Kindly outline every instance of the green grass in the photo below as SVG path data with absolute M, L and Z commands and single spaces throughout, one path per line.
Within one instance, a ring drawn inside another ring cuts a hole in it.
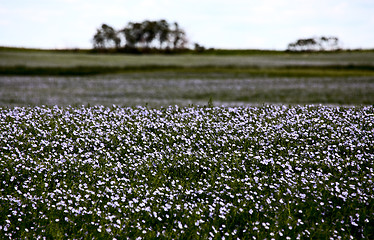
M 202 54 L 191 53 L 164 55 L 159 54 L 143 55 L 115 54 L 100 54 L 87 51 L 61 51 L 0 48 L 0 106 L 51 105 L 93 104 L 131 106 L 148 104 L 155 107 L 177 104 L 184 105 L 205 103 L 211 96 L 215 102 L 228 105 L 274 103 L 299 104 L 320 103 L 324 104 L 369 105 L 374 104 L 374 51 L 352 51 L 313 53 L 293 53 L 277 51 L 243 50 L 222 50 L 208 51 Z
M 244 74 L 248 76 L 293 77 L 318 77 L 323 76 L 327 77 L 334 76 L 338 77 L 345 76 L 374 76 L 374 53 L 370 51 L 353 52 L 297 53 L 292 53 L 272 51 L 239 50 L 216 50 L 209 54 L 184 54 L 162 55 L 158 54 L 144 55 L 114 54 L 95 54 L 84 51 L 75 52 L 19 49 L 0 48 L 0 75 L 64 75 L 89 75 L 113 73 L 146 72 L 150 71 L 157 72 L 173 72 L 207 74 L 214 72 L 232 74 Z
M 38 50 L 31 51 L 16 49 L 0 49 L 0 66 L 7 67 L 21 66 L 30 67 L 55 67 L 60 68 L 83 67 L 89 66 L 94 67 L 98 66 L 105 67 L 114 67 L 119 68 L 133 66 L 173 66 L 186 67 L 215 66 L 219 67 L 226 66 L 232 66 L 245 67 L 249 66 L 262 67 L 293 66 L 314 66 L 339 65 L 372 66 L 374 62 L 374 52 L 366 51 L 358 52 L 310 53 L 265 52 L 258 52 L 243 54 L 226 54 L 222 55 L 218 54 L 185 54 L 163 55 L 158 54 L 146 55 L 114 54 L 96 54 L 84 52 L 73 52 Z
M 95 106 L 91 107 L 54 107 L 0 108 L 0 220 L 0 235 L 5 239 L 137 239 L 237 239 L 374 239 L 374 203 L 373 163 L 374 155 L 374 107 L 270 106 L 230 108 L 214 107 L 211 103 L 206 107 L 128 108 Z

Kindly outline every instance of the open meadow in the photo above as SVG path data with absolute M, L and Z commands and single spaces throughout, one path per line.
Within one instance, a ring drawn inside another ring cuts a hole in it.
M 249 53 L 225 52 L 218 54 L 145 55 L 99 54 L 80 52 L 46 51 L 0 48 L 0 237 L 7 239 L 374 239 L 374 56 L 373 51 L 322 53 L 253 52 Z
M 0 105 L 7 106 L 74 105 L 97 105 L 142 106 L 147 105 L 155 107 L 174 105 L 187 106 L 191 104 L 198 105 L 206 103 L 211 99 L 218 105 L 238 106 L 268 103 L 275 104 L 297 104 L 370 105 L 374 103 L 374 51 L 315 53 L 257 52 L 249 53 L 237 51 L 225 53 L 225 51 L 209 54 L 134 55 L 124 54 L 95 54 L 87 52 L 73 52 L 7 49 L 0 49 Z

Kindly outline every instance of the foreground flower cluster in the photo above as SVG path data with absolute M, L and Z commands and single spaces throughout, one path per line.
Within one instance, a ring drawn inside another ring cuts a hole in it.
M 67 239 L 139 238 L 230 239 L 293 239 L 302 238 L 327 239 L 374 238 L 374 107 L 368 107 L 272 106 L 232 108 L 216 107 L 173 107 L 156 109 L 108 107 L 70 107 L 0 108 L 0 235 L 10 239 L 40 238 Z

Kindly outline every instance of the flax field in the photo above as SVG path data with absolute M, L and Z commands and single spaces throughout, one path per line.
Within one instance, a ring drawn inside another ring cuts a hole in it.
M 92 53 L 88 50 L 51 50 L 19 49 L 0 47 L 0 239 L 247 239 L 374 239 L 374 55 L 372 50 L 298 53 L 275 51 L 247 50 L 214 50 L 203 53 L 137 55 Z
M 349 107 L 314 105 L 295 106 L 273 105 L 238 107 L 215 107 L 211 103 L 205 106 L 133 107 L 80 106 L 0 107 L 0 234 L 5 239 L 289 239 L 374 239 L 374 106 L 353 106 Z

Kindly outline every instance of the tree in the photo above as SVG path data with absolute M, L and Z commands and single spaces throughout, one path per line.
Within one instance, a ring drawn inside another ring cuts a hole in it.
M 337 37 L 330 36 L 332 37 L 326 37 L 322 36 L 320 39 L 320 44 L 321 50 L 336 50 L 340 49 L 340 45 L 339 40 Z
M 101 28 L 97 30 L 96 34 L 94 36 L 93 40 L 94 44 L 94 48 L 113 48 L 111 47 L 119 48 L 120 46 L 121 40 L 118 36 L 118 33 L 110 26 L 106 24 L 102 24 Z
M 300 39 L 295 42 L 296 43 L 291 43 L 288 45 L 288 49 L 292 51 L 310 51 L 317 50 L 318 46 L 317 42 L 315 39 L 311 38 L 306 38 L 308 39 Z
M 105 39 L 103 34 L 101 30 L 97 29 L 97 31 L 93 38 L 93 39 L 94 48 L 101 48 L 99 49 L 105 48 Z
M 146 48 L 149 48 L 152 42 L 156 39 L 156 34 L 157 36 L 158 32 L 157 22 L 153 21 L 147 21 L 149 20 L 142 22 L 143 35 L 142 37 L 145 44 L 146 44 Z
M 184 48 L 187 42 L 186 35 L 183 29 L 179 28 L 178 22 L 177 24 L 175 21 L 174 25 L 174 29 L 171 32 L 171 40 L 173 44 L 173 48 L 176 49 Z
M 129 22 L 125 28 L 120 31 L 121 32 L 124 34 L 126 41 L 126 45 L 133 48 L 141 41 L 143 33 L 142 31 L 142 27 L 140 23 Z
M 161 49 L 163 44 L 170 41 L 171 31 L 168 24 L 166 20 L 152 21 L 147 20 L 139 23 L 130 22 L 125 28 L 120 31 L 125 35 L 126 42 L 128 47 L 142 47 L 149 48 L 155 40 L 158 40 L 160 48 Z
M 323 36 L 321 37 L 310 38 L 304 39 L 300 39 L 293 43 L 289 44 L 287 49 L 290 51 L 331 51 L 340 49 L 339 44 L 339 39 L 336 37 L 327 37 Z
M 96 33 L 93 38 L 94 48 L 110 48 L 114 46 L 117 48 L 121 47 L 121 38 L 117 35 L 121 34 L 125 39 L 125 48 L 138 51 L 142 49 L 147 49 L 154 48 L 158 45 L 160 49 L 167 48 L 180 49 L 185 48 L 187 41 L 186 34 L 175 21 L 171 26 L 166 20 L 162 19 L 157 21 L 152 21 L 146 20 L 142 22 L 129 22 L 122 30 L 117 31 L 104 23 L 99 30 L 98 28 Z
M 163 42 L 164 43 L 169 41 L 169 39 L 170 29 L 169 24 L 166 20 L 161 20 L 157 22 L 157 37 L 160 45 L 160 49 L 162 49 Z
M 196 52 L 204 52 L 205 51 L 205 47 L 198 44 L 199 43 L 194 43 L 194 48 Z

